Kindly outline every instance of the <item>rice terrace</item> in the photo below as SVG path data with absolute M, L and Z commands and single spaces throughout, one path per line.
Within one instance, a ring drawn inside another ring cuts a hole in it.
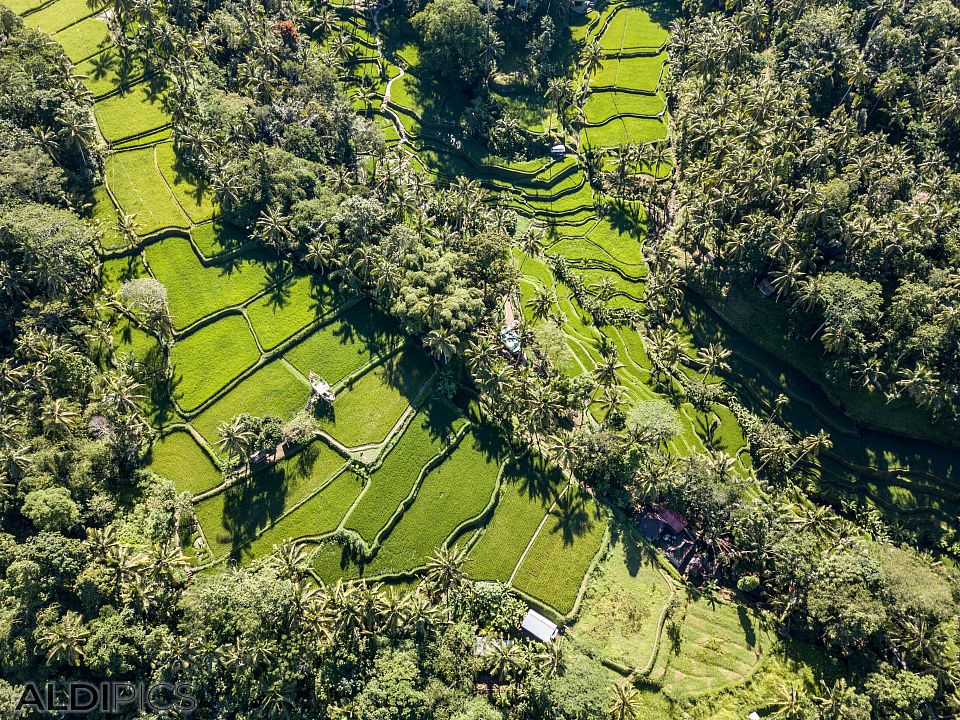
M 70 596 L 16 605 L 40 624 L 26 643 L 0 614 L 0 678 L 2 698 L 32 678 L 28 656 L 77 678 L 191 677 L 205 717 L 514 718 L 950 718 L 960 707 L 957 655 L 960 453 L 955 346 L 960 340 L 956 187 L 926 175 L 934 160 L 955 172 L 956 146 L 946 99 L 914 98 L 912 112 L 939 113 L 937 129 L 908 131 L 887 104 L 892 96 L 872 86 L 886 66 L 858 45 L 893 22 L 918 33 L 913 2 L 897 15 L 882 4 L 834 19 L 829 8 L 636 0 L 370 1 L 1 0 L 10 65 L 58 67 L 42 90 L 90 111 L 70 133 L 11 110 L 8 148 L 29 147 L 40 169 L 3 172 L 0 250 L 8 227 L 35 228 L 53 205 L 95 235 L 92 286 L 79 301 L 56 283 L 38 284 L 47 303 L 84 303 L 82 314 L 57 324 L 23 297 L 4 323 L 4 391 L 21 417 L 4 433 L 2 548 L 37 543 L 0 564 L 9 585 L 37 583 L 29 564 L 52 533 L 83 547 L 91 567 L 61 582 Z M 833 22 L 852 68 L 818 77 L 806 38 Z M 909 92 L 959 76 L 945 40 L 922 82 Z M 105 625 L 118 617 L 144 629 L 125 655 Z M 960 32 L 960 10 L 949 0 L 938 11 Z M 89 354 L 83 373 L 57 353 Z M 4 284 L 17 263 L 0 258 Z M 79 564 L 73 548 L 49 552 Z M 18 254 L 26 268 L 42 251 Z

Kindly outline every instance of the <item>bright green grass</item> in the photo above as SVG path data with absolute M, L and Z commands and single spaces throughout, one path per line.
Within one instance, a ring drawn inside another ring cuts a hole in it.
M 63 48 L 66 55 L 72 62 L 77 63 L 90 57 L 110 46 L 112 42 L 106 21 L 99 17 L 91 17 L 67 28 L 57 33 L 54 38 Z
M 177 430 L 159 439 L 151 448 L 149 469 L 172 481 L 179 492 L 189 492 L 195 495 L 219 485 L 223 479 L 220 471 L 187 431 Z
M 241 316 L 231 315 L 202 328 L 174 345 L 170 353 L 176 387 L 175 394 L 181 407 L 188 412 L 194 409 L 233 379 L 256 362 L 260 356 L 254 340 L 250 333 L 245 319 Z
M 499 467 L 499 457 L 486 446 L 493 440 L 487 430 L 475 430 L 467 434 L 453 452 L 441 464 L 426 475 L 413 504 L 404 514 L 385 540 L 373 562 L 367 569 L 368 574 L 408 571 L 424 564 L 439 546 L 444 544 L 457 526 L 482 512 L 489 502 L 494 489 Z
M 330 542 L 322 544 L 318 547 L 314 545 L 312 568 L 325 583 L 333 584 L 340 578 L 353 578 L 358 577 L 362 574 L 363 568 L 351 562 L 342 545 Z
M 191 238 L 203 256 L 210 258 L 225 252 L 237 249 L 246 242 L 247 238 L 242 230 L 228 223 L 217 220 L 197 225 L 190 230 Z
M 141 82 L 120 93 L 98 101 L 93 107 L 99 127 L 107 141 L 112 142 L 150 131 L 169 124 L 170 118 L 164 106 L 165 93 L 157 88 L 150 82 Z
M 596 501 L 584 492 L 571 490 L 563 496 L 538 534 L 516 573 L 513 584 L 518 589 L 544 601 L 562 614 L 569 613 L 573 608 L 583 578 L 600 547 L 607 521 L 601 514 Z
M 111 46 L 99 54 L 77 65 L 75 69 L 75 75 L 83 77 L 84 85 L 97 97 L 121 88 L 129 87 L 134 83 L 142 78 L 144 68 L 137 58 L 129 54 L 124 56 L 118 47 Z
M 339 392 L 332 409 L 333 417 L 322 418 L 319 426 L 344 445 L 350 447 L 382 442 L 415 397 L 432 370 L 432 363 L 420 350 L 410 347 L 367 372 L 348 388 Z
M 285 353 L 285 358 L 307 377 L 312 370 L 332 384 L 336 384 L 350 374 L 375 358 L 383 356 L 398 345 L 402 337 L 392 320 L 366 302 L 361 302 L 345 310 L 336 318 Z
M 674 644 L 665 633 L 651 678 L 662 681 L 664 690 L 672 699 L 677 700 L 742 683 L 749 677 L 761 658 L 762 652 L 772 646 L 774 641 L 755 614 L 743 607 L 723 602 L 710 602 L 706 597 L 689 604 L 676 620 L 680 630 L 679 644 Z
M 665 96 L 661 94 L 651 95 L 640 95 L 628 93 L 612 92 L 594 92 L 589 97 L 584 107 L 587 122 L 591 124 L 602 123 L 616 116 L 624 114 L 632 114 L 655 117 L 665 110 Z
M 257 336 L 265 350 L 271 349 L 320 317 L 332 311 L 345 297 L 345 293 L 329 285 L 318 276 L 305 275 L 294 278 L 293 276 L 247 306 L 246 311 Z
M 118 229 L 118 214 L 115 206 L 106 189 L 102 184 L 94 187 L 91 214 L 92 219 L 97 222 L 101 230 L 101 243 L 104 249 L 110 250 L 123 247 L 128 243 Z
M 565 481 L 558 469 L 545 467 L 542 459 L 529 455 L 511 464 L 505 470 L 500 490 L 500 496 L 493 517 L 486 526 L 480 539 L 471 549 L 467 571 L 470 576 L 479 580 L 489 580 L 508 581 L 522 555 Z
M 641 266 L 645 269 L 639 274 L 645 274 L 646 262 L 643 256 L 643 233 L 639 228 L 632 229 L 628 228 L 619 229 L 607 220 L 601 220 L 595 227 L 591 228 L 587 234 L 587 238 L 605 250 L 620 263 L 630 266 Z M 633 268 L 629 268 L 629 272 L 634 275 L 639 273 Z
M 626 58 L 619 60 L 608 59 L 604 61 L 603 66 L 593 77 L 590 82 L 591 87 L 615 87 L 628 90 L 637 90 L 647 92 L 653 92 L 657 90 L 661 75 L 661 71 L 666 60 L 666 52 L 655 56 Z
M 307 384 L 290 369 L 282 360 L 278 359 L 267 364 L 244 380 L 191 421 L 192 425 L 215 448 L 219 440 L 218 427 L 221 422 L 226 422 L 238 414 L 245 413 L 261 416 L 274 415 L 286 420 L 290 418 L 305 406 L 310 394 Z
M 274 466 L 258 470 L 246 481 L 230 487 L 198 504 L 195 510 L 211 550 L 216 557 L 239 553 L 239 549 L 253 540 L 258 532 L 267 527 L 322 485 L 344 466 L 344 458 L 324 443 L 316 441 L 295 456 L 284 460 Z
M 57 1 L 25 17 L 23 22 L 26 26 L 52 34 L 97 12 L 101 6 L 99 2 L 92 7 L 86 0 L 57 0 Z
M 624 8 L 619 10 L 610 22 L 601 40 L 602 48 L 607 51 L 617 52 L 621 50 L 627 51 L 640 48 L 660 48 L 669 38 L 668 30 L 652 20 L 647 12 L 640 8 Z
M 170 308 L 175 327 L 183 328 L 217 310 L 241 304 L 283 277 L 284 269 L 274 261 L 268 261 L 265 253 L 253 251 L 216 265 L 203 266 L 187 238 L 171 237 L 149 245 L 144 252 L 153 275 L 167 288 Z
M 645 287 L 643 282 L 628 280 L 612 270 L 596 268 L 577 268 L 575 272 L 581 277 L 585 284 L 588 291 L 595 294 L 598 290 L 597 284 L 604 280 L 608 280 L 614 285 L 616 293 L 627 294 L 637 299 L 642 299 Z
M 395 446 L 391 450 L 378 470 L 374 471 L 370 485 L 344 525 L 356 531 L 368 542 L 372 542 L 401 503 L 410 493 L 421 470 L 428 461 L 439 453 L 450 436 L 463 424 L 464 420 L 451 406 L 440 402 L 431 402 L 414 417 Z
M 252 557 L 261 557 L 272 552 L 273 546 L 282 544 L 285 540 L 331 532 L 338 527 L 344 515 L 349 509 L 363 488 L 363 484 L 359 477 L 350 472 L 344 472 L 320 492 L 313 496 L 265 531 L 251 545 L 249 550 Z
M 671 597 L 670 583 L 661 575 L 656 557 L 627 530 L 613 544 L 608 555 L 589 582 L 582 606 L 572 634 L 594 654 L 608 658 L 628 667 L 645 668 L 652 658 L 656 645 L 660 616 Z
M 21 15 L 29 11 L 42 6 L 43 4 L 49 0 L 4 0 L 4 4 L 8 7 L 15 13 Z
M 149 277 L 149 273 L 143 263 L 139 254 L 130 256 L 103 261 L 101 272 L 101 280 L 105 288 L 115 291 L 119 289 L 123 282 L 138 278 Z
M 122 152 L 112 155 L 106 160 L 105 175 L 110 189 L 125 212 L 135 214 L 137 231 L 141 236 L 167 227 L 189 228 L 189 221 L 175 201 L 155 166 L 153 147 Z
M 621 147 L 633 142 L 641 144 L 665 138 L 667 133 L 666 122 L 656 119 L 629 117 L 617 117 L 602 125 L 586 127 L 581 132 L 581 141 L 584 147 L 602 148 L 607 147 Z
M 188 170 L 181 167 L 177 159 L 172 143 L 163 143 L 155 146 L 157 166 L 179 203 L 194 223 L 200 223 L 213 218 L 217 208 L 210 189 L 198 187 L 196 180 Z

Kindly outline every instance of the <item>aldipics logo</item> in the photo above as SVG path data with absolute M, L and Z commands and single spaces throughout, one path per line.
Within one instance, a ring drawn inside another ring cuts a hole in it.
M 98 683 L 78 681 L 61 683 L 27 683 L 15 705 L 14 711 L 22 716 L 34 713 L 60 715 L 93 713 L 112 714 L 137 714 L 145 712 L 160 714 L 188 715 L 197 709 L 197 703 L 189 683 L 138 683 L 106 681 Z

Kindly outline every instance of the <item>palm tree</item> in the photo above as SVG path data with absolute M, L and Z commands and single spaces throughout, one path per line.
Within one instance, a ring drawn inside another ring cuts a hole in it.
M 623 367 L 614 354 L 605 358 L 598 363 L 594 369 L 593 374 L 596 381 L 601 387 L 608 387 L 617 383 L 617 371 Z
M 541 647 L 535 656 L 539 662 L 544 676 L 548 678 L 552 677 L 562 671 L 564 667 L 564 652 L 563 641 L 561 637 L 557 635 Z
M 545 95 L 546 99 L 553 105 L 559 123 L 561 119 L 563 107 L 568 103 L 572 90 L 572 84 L 570 80 L 560 77 L 556 77 L 549 80 L 547 89 Z M 548 133 L 552 131 L 552 119 L 551 117 Z
M 450 329 L 441 327 L 441 328 L 430 330 L 424 339 L 424 343 L 433 356 L 443 364 L 445 364 L 456 355 L 458 344 L 457 338 Z
M 543 251 L 543 238 L 541 233 L 531 225 L 527 229 L 519 241 L 519 246 L 523 254 L 523 258 L 519 269 L 522 273 L 524 263 L 528 256 L 537 256 Z
M 721 372 L 730 370 L 730 365 L 725 360 L 731 355 L 731 351 L 716 343 L 711 343 L 705 348 L 700 349 L 697 357 L 697 361 L 701 366 L 702 381 L 705 385 L 709 376 L 714 375 L 719 371 Z
M 781 690 L 781 699 L 775 703 L 776 710 L 772 717 L 780 718 L 783 720 L 804 720 L 810 716 L 807 693 L 803 687 L 796 685 L 792 685 L 788 687 L 784 686 Z
M 237 459 L 242 461 L 245 470 L 249 470 L 249 450 L 254 439 L 254 434 L 246 425 L 241 417 L 237 416 L 228 422 L 221 422 L 218 427 L 219 441 L 220 450 L 227 453 L 228 459 L 232 465 Z
M 580 448 L 572 432 L 562 432 L 548 437 L 547 446 L 547 450 L 556 464 L 561 468 L 569 470 L 575 466 L 579 457 Z
M 532 315 L 535 320 L 544 320 L 550 316 L 557 301 L 556 292 L 552 289 L 548 290 L 546 287 L 538 287 L 535 292 L 533 297 L 526 301 L 526 305 L 530 310 Z
M 620 682 L 615 684 L 613 688 L 613 696 L 608 707 L 608 715 L 611 720 L 633 720 L 639 716 L 643 708 L 641 693 L 632 682 L 630 677 Z
M 289 225 L 290 218 L 282 214 L 279 207 L 272 207 L 262 212 L 256 222 L 256 228 L 257 234 L 262 241 L 274 247 L 279 256 L 283 255 L 287 240 L 292 234 Z
M 74 404 L 64 398 L 53 399 L 48 396 L 44 400 L 41 407 L 40 420 L 45 434 L 59 438 L 71 436 L 80 414 Z
M 427 563 L 425 571 L 425 581 L 435 592 L 440 591 L 450 612 L 450 594 L 457 590 L 464 577 L 463 569 L 467 559 L 467 549 L 456 545 L 451 548 L 445 545 L 438 548 Z
M 589 80 L 598 70 L 602 69 L 604 57 L 602 47 L 599 41 L 594 41 L 585 47 L 581 55 L 580 64 L 584 69 L 587 80 Z
M 816 456 L 821 449 L 829 449 L 833 446 L 832 441 L 829 435 L 825 430 L 821 429 L 816 434 L 804 437 L 800 442 L 799 448 L 801 452 L 787 470 L 788 474 L 802 459 L 808 455 Z
M 69 610 L 59 622 L 50 627 L 38 632 L 38 640 L 47 652 L 47 657 L 46 661 L 48 665 L 63 663 L 73 666 L 79 666 L 84 656 L 84 645 L 91 633 L 84 626 L 82 618 L 79 614 Z
M 310 553 L 303 544 L 288 539 L 279 545 L 273 545 L 273 553 L 270 560 L 272 565 L 277 568 L 282 578 L 299 579 L 309 566 Z

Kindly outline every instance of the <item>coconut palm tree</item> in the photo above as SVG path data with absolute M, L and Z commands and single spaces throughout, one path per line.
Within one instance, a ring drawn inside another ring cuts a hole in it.
M 604 57 L 602 47 L 599 41 L 595 41 L 587 45 L 584 49 L 581 54 L 580 64 L 584 69 L 588 81 L 598 70 L 602 69 Z
M 807 691 L 801 686 L 795 685 L 781 687 L 781 697 L 775 704 L 776 710 L 772 716 L 784 720 L 804 720 L 810 716 L 810 710 Z
M 702 378 L 702 382 L 705 384 L 709 376 L 714 375 L 718 372 L 724 372 L 730 370 L 730 365 L 726 360 L 730 357 L 731 351 L 716 343 L 712 343 L 698 351 L 697 361 L 701 366 L 700 371 Z
M 633 683 L 631 677 L 613 685 L 613 696 L 608 707 L 608 717 L 612 720 L 633 720 L 639 716 L 643 708 L 642 695 Z
M 438 548 L 426 564 L 425 575 L 425 580 L 434 593 L 441 593 L 445 602 L 450 612 L 450 597 L 459 587 L 464 578 L 464 566 L 467 561 L 467 549 L 456 545 L 449 547 L 445 545 Z
M 593 375 L 597 383 L 602 387 L 609 387 L 617 383 L 617 371 L 625 366 L 618 361 L 616 355 L 612 355 L 606 357 L 597 364 L 594 369 Z
M 278 207 L 272 207 L 265 210 L 261 213 L 256 222 L 256 231 L 259 238 L 264 242 L 272 246 L 276 251 L 279 257 L 286 252 L 286 243 L 292 234 L 289 224 L 290 218 L 284 215 Z
M 450 360 L 456 355 L 458 347 L 458 340 L 451 330 L 447 328 L 442 327 L 430 330 L 424 339 L 424 343 L 433 356 L 442 364 L 446 364 Z
M 84 658 L 84 646 L 91 633 L 84 626 L 82 617 L 76 612 L 68 611 L 58 622 L 51 626 L 38 631 L 38 641 L 47 652 L 47 665 L 64 664 L 72 666 L 79 666 Z
M 254 434 L 246 425 L 240 416 L 236 416 L 230 422 L 222 422 L 218 425 L 219 443 L 220 450 L 227 454 L 229 462 L 233 464 L 238 460 L 242 461 L 245 471 L 249 471 L 249 450 L 254 439 Z
M 556 293 L 554 289 L 550 289 L 540 286 L 535 291 L 534 295 L 525 304 L 530 310 L 532 315 L 535 320 L 543 320 L 549 317 L 553 311 L 557 301 Z

